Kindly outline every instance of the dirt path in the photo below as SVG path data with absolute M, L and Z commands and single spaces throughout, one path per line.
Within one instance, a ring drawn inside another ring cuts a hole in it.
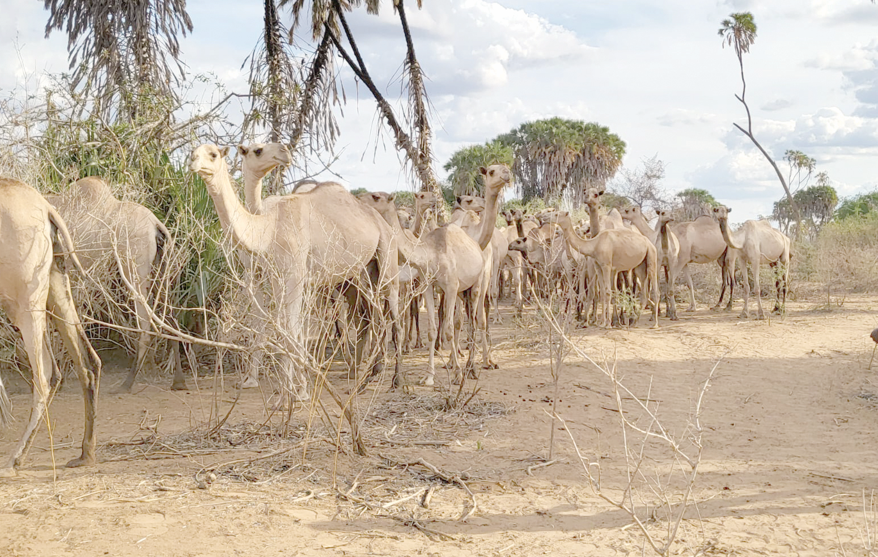
M 145 386 L 133 395 L 109 394 L 122 374 L 107 373 L 99 411 L 100 464 L 96 468 L 52 471 L 52 455 L 44 429 L 18 478 L 0 483 L 0 555 L 381 555 L 639 555 L 643 539 L 628 517 L 595 496 L 585 482 L 567 434 L 556 429 L 556 465 L 525 471 L 546 454 L 552 388 L 543 333 L 532 317 L 517 326 L 505 312 L 506 325 L 494 327 L 498 370 L 482 372 L 480 394 L 464 412 L 441 412 L 439 395 L 419 386 L 414 396 L 374 391 L 365 425 L 371 456 L 336 455 L 329 442 L 311 442 L 304 463 L 300 439 L 308 414 L 296 414 L 287 440 L 273 439 L 254 428 L 267 417 L 261 394 L 246 391 L 221 439 L 208 442 L 200 435 L 181 435 L 209 419 L 214 395 L 209 378 L 201 381 L 201 392 L 170 393 L 161 382 Z M 878 298 L 854 298 L 832 313 L 813 311 L 809 303 L 792 303 L 784 321 L 744 322 L 727 313 L 695 312 L 657 330 L 576 330 L 572 340 L 598 362 L 615 360 L 622 382 L 638 395 L 657 402 L 660 422 L 676 434 L 685 432 L 701 384 L 716 361 L 725 354 L 703 404 L 704 454 L 694 493 L 695 502 L 681 528 L 676 549 L 681 554 L 749 555 L 753 554 L 864 555 L 867 524 L 874 539 L 878 514 L 868 510 L 871 490 L 878 486 L 878 386 L 867 366 L 873 345 L 867 334 L 878 325 Z M 583 451 L 600 455 L 603 483 L 609 491 L 624 485 L 626 467 L 611 384 L 597 368 L 570 356 L 557 406 Z M 55 461 L 71 459 L 81 431 L 81 404 L 75 384 L 59 394 L 53 406 Z M 420 459 L 464 478 L 479 507 L 465 523 L 457 520 L 470 509 L 470 498 L 460 486 L 440 481 L 422 466 L 399 466 Z M 7 454 L 28 412 L 29 397 L 20 390 L 12 396 L 18 423 L 0 436 L 0 455 Z M 672 461 L 660 445 L 648 444 L 649 466 L 662 471 Z M 427 362 L 419 353 L 406 359 L 414 378 Z M 217 478 L 199 486 L 196 471 L 216 467 Z M 638 488 L 641 504 L 658 502 L 654 494 Z M 433 486 L 429 508 L 419 507 L 424 489 Z M 287 453 L 248 464 L 248 460 L 285 448 Z M 227 410 L 233 389 L 221 393 L 219 405 Z M 328 428 L 316 416 L 313 429 L 320 438 Z M 630 418 L 638 412 L 634 401 L 623 401 Z M 653 508 L 640 505 L 639 514 L 646 519 Z

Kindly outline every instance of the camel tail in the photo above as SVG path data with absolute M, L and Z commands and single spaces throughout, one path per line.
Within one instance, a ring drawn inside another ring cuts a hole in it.
M 0 428 L 4 428 L 11 424 L 12 420 L 12 405 L 1 379 L 0 377 Z
M 77 270 L 84 276 L 85 272 L 75 252 L 75 247 L 71 236 L 65 222 L 61 216 L 53 206 L 47 202 L 46 204 L 48 211 L 50 223 L 54 226 L 58 237 L 62 240 L 64 245 L 61 248 L 61 253 L 56 253 L 56 255 L 62 254 L 69 256 Z
M 153 262 L 153 268 L 157 270 L 156 276 L 163 276 L 167 269 L 168 265 L 168 261 L 172 244 L 170 232 L 162 222 L 156 219 L 156 242 L 157 250 L 155 258 Z

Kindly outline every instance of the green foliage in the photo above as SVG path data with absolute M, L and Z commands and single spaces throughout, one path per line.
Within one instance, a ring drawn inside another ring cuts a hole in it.
M 741 12 L 739 13 L 732 13 L 729 18 L 722 21 L 721 26 L 718 32 L 719 36 L 723 38 L 723 46 L 727 44 L 734 47 L 737 55 L 740 59 L 743 53 L 749 52 L 750 45 L 754 43 L 757 33 L 757 28 L 753 15 L 749 12 Z
M 601 204 L 608 209 L 622 209 L 630 206 L 631 202 L 627 197 L 606 191 L 601 197 Z
M 395 203 L 397 207 L 413 208 L 415 204 L 414 193 L 406 191 L 396 191 L 395 194 Z
M 878 190 L 871 192 L 854 196 L 843 200 L 835 214 L 836 220 L 843 220 L 860 217 L 870 217 L 878 213 Z
M 445 171 L 450 172 L 448 179 L 455 195 L 480 195 L 483 189 L 483 182 L 479 167 L 484 167 L 494 164 L 505 164 L 511 168 L 513 164 L 513 153 L 511 147 L 495 140 L 481 145 L 474 145 L 457 150 L 444 166 Z
M 619 169 L 626 147 L 625 143 L 607 128 L 596 123 L 564 119 L 556 117 L 522 124 L 517 128 L 498 137 L 497 141 L 511 147 L 515 158 L 513 168 L 522 197 L 527 200 L 538 196 L 552 201 L 565 196 L 574 201 L 579 201 L 587 185 L 604 185 Z
M 365 188 L 361 187 L 350 190 L 351 194 L 355 196 L 359 195 L 363 193 L 367 193 L 370 191 Z

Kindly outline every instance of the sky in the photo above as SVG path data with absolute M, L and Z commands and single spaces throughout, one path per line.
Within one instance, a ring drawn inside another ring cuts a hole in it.
M 788 149 L 800 150 L 816 159 L 818 171 L 827 171 L 841 197 L 878 188 L 878 6 L 866 0 L 599 0 L 424 0 L 421 11 L 406 3 L 415 45 L 433 107 L 435 169 L 442 179 L 448 174 L 441 167 L 461 147 L 490 140 L 526 121 L 554 116 L 599 122 L 628 143 L 624 166 L 635 170 L 646 158 L 656 156 L 667 165 L 663 186 L 672 192 L 692 187 L 707 189 L 741 219 L 767 215 L 783 192 L 770 164 L 732 124 L 746 124 L 745 110 L 733 95 L 742 89 L 734 50 L 723 46 L 717 32 L 723 19 L 733 12 L 752 11 L 759 33 L 744 61 L 755 136 L 778 161 Z M 188 0 L 194 31 L 182 41 L 183 59 L 192 74 L 213 73 L 232 91 L 246 92 L 247 68 L 241 66 L 258 40 L 262 22 L 262 1 Z M 415 188 L 386 132 L 376 139 L 379 127 L 372 98 L 343 71 L 347 104 L 339 120 L 342 129 L 332 170 L 349 187 L 389 191 Z M 0 96 L 38 86 L 40 74 L 67 69 L 66 37 L 57 32 L 44 39 L 46 13 L 38 1 L 0 0 Z M 390 98 L 399 94 L 398 74 L 405 53 L 401 30 L 387 1 L 378 17 L 358 10 L 349 19 L 371 73 Z

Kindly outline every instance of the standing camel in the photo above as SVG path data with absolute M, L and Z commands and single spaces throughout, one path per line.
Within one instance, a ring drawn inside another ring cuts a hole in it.
M 3 241 L 0 251 L 0 305 L 22 336 L 33 377 L 33 403 L 30 418 L 23 435 L 6 463 L 0 466 L 0 477 L 12 477 L 25 456 L 54 393 L 53 361 L 50 348 L 47 344 L 47 315 L 51 317 L 72 360 L 83 390 L 85 422 L 81 456 L 67 463 L 68 468 L 96 463 L 95 451 L 96 439 L 94 426 L 101 368 L 101 362 L 86 338 L 75 309 L 65 268 L 65 259 L 69 258 L 82 273 L 82 268 L 73 250 L 73 242 L 61 216 L 36 190 L 17 180 L 0 178 L 0 231 Z M 0 425 L 5 425 L 11 419 L 10 402 L 0 381 Z
M 282 358 L 284 376 L 291 393 L 302 400 L 308 397 L 305 379 L 294 364 L 291 355 L 301 360 L 304 356 L 304 306 L 306 286 L 318 287 L 333 287 L 345 281 L 359 278 L 365 270 L 372 268 L 373 274 L 378 279 L 377 290 L 386 300 L 392 324 L 392 339 L 395 350 L 394 385 L 404 381 L 400 373 L 400 341 L 398 299 L 399 285 L 396 241 L 386 224 L 378 215 L 360 203 L 342 187 L 319 186 L 309 193 L 284 197 L 257 215 L 248 212 L 241 204 L 232 188 L 225 158 L 229 148 L 220 149 L 207 143 L 194 150 L 190 158 L 190 170 L 201 176 L 216 207 L 223 229 L 230 234 L 237 247 L 254 255 L 261 270 L 268 274 L 272 292 L 277 304 L 277 324 L 287 351 Z
M 152 326 L 144 301 L 148 300 L 151 285 L 159 276 L 172 241 L 168 228 L 148 209 L 141 204 L 117 200 L 108 185 L 98 177 L 87 177 L 74 182 L 65 194 L 47 196 L 48 201 L 53 204 L 65 220 L 71 233 L 79 259 L 85 269 L 92 270 L 103 262 L 112 261 L 111 265 L 138 289 L 133 301 L 139 333 L 134 361 L 120 389 L 123 393 L 130 391 L 142 367 L 156 368 L 154 353 L 151 349 Z M 176 365 L 171 388 L 176 391 L 187 389 L 181 365 Z
M 747 220 L 739 231 L 731 232 L 728 225 L 728 214 L 732 210 L 724 206 L 718 206 L 713 209 L 725 242 L 729 248 L 729 265 L 733 271 L 735 259 L 740 258 L 742 262 L 742 273 L 744 292 L 744 306 L 740 317 L 749 318 L 749 299 L 750 289 L 747 267 L 749 263 L 752 270 L 758 310 L 757 319 L 765 319 L 761 300 L 760 267 L 762 263 L 767 263 L 773 268 L 781 265 L 780 276 L 777 282 L 777 298 L 775 311 L 781 311 L 785 303 L 789 281 L 790 241 L 787 236 L 770 226 L 769 222 L 762 220 Z
M 648 290 L 652 292 L 654 328 L 658 328 L 658 301 L 657 258 L 655 246 L 639 232 L 625 229 L 605 230 L 593 238 L 583 240 L 576 235 L 569 214 L 565 211 L 552 211 L 540 215 L 540 221 L 544 223 L 555 223 L 560 227 L 569 246 L 586 256 L 593 258 L 600 269 L 601 294 L 604 307 L 604 324 L 609 322 L 613 286 L 617 272 L 636 270 L 641 280 L 641 307 L 646 307 Z

